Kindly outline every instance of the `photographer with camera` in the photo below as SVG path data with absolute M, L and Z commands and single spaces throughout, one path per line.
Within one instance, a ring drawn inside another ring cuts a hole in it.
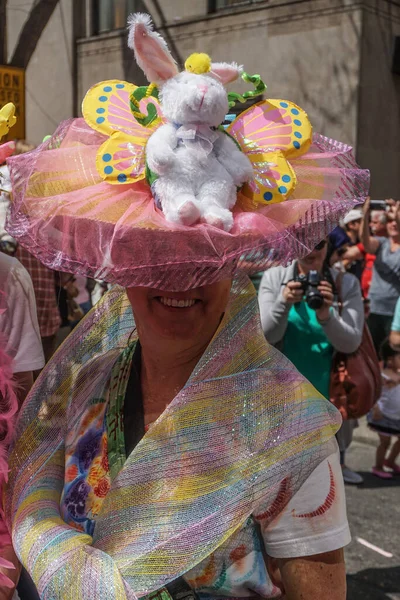
M 364 218 L 362 228 L 362 242 L 367 252 L 376 256 L 373 267 L 372 280 L 369 292 L 370 306 L 370 312 L 368 323 L 375 347 L 378 353 L 383 342 L 389 335 L 397 301 L 400 295 L 400 202 L 390 199 L 385 201 L 386 205 L 386 223 L 387 237 L 375 237 L 370 234 L 369 217 L 371 205 L 369 197 L 363 206 Z
M 331 368 L 335 350 L 339 352 L 351 353 L 357 350 L 361 342 L 364 323 L 364 307 L 359 282 L 353 275 L 345 273 L 342 278 L 341 289 L 342 309 L 340 314 L 335 284 L 339 272 L 331 267 L 340 260 L 341 249 L 346 240 L 347 236 L 332 235 L 330 239 L 324 240 L 318 244 L 310 254 L 286 267 L 275 267 L 265 272 L 261 281 L 259 293 L 260 312 L 263 330 L 267 340 L 281 350 L 322 395 L 329 398 Z M 351 441 L 354 420 L 346 420 L 337 436 L 340 450 L 344 481 L 348 483 L 362 483 L 362 477 L 345 466 L 344 454 Z

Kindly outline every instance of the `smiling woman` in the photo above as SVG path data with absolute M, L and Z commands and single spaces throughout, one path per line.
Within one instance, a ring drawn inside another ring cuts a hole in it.
M 279 352 L 267 344 L 262 330 L 254 289 L 244 271 L 261 270 L 310 250 L 326 236 L 325 217 L 332 222 L 364 195 L 367 176 L 354 162 L 350 148 L 319 137 L 313 140 L 306 113 L 288 101 L 274 100 L 255 106 L 256 132 L 268 130 L 268 147 L 263 147 L 262 135 L 249 149 L 246 144 L 253 116 L 235 121 L 227 135 L 221 125 L 230 101 L 223 84 L 239 77 L 237 64 L 217 63 L 192 54 L 185 72 L 180 74 L 163 39 L 152 29 L 149 16 L 132 15 L 130 40 L 140 66 L 159 83 L 163 105 L 158 104 L 159 89 L 153 84 L 140 88 L 126 82 L 103 82 L 90 91 L 84 103 L 84 118 L 62 125 L 57 134 L 36 152 L 13 160 L 10 167 L 17 186 L 9 229 L 48 265 L 56 260 L 59 268 L 117 283 L 75 329 L 41 375 L 23 409 L 10 461 L 8 519 L 18 556 L 31 575 L 43 600 L 134 600 L 141 597 L 167 600 L 228 597 L 345 600 L 345 575 L 342 547 L 350 541 L 335 433 L 341 424 L 338 412 Z M 191 104 L 166 123 L 178 106 L 172 90 L 186 87 Z M 300 110 L 307 139 L 297 137 Z M 218 115 L 213 112 L 212 93 L 218 92 Z M 226 206 L 220 205 L 219 189 L 228 195 Z M 244 78 L 263 88 L 257 75 Z M 193 177 L 193 165 L 201 170 L 201 178 Z

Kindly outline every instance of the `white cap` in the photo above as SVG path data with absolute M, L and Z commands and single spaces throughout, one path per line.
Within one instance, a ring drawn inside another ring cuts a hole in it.
M 344 225 L 346 225 L 351 222 L 358 220 L 363 219 L 363 211 L 360 209 L 353 209 L 344 217 L 343 221 Z

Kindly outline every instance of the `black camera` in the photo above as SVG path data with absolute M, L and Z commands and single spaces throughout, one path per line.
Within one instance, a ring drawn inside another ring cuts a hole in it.
M 324 302 L 324 298 L 321 293 L 318 289 L 321 281 L 319 273 L 315 270 L 311 270 L 307 275 L 297 274 L 293 281 L 301 283 L 307 305 L 313 310 L 317 310 L 322 307 Z

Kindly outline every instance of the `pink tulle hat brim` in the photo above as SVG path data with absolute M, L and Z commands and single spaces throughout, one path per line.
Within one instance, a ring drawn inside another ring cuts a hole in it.
M 189 227 L 168 223 L 155 204 L 149 187 L 145 182 L 115 186 L 102 181 L 95 168 L 95 156 L 105 137 L 89 128 L 81 118 L 61 124 L 53 138 L 34 151 L 8 160 L 12 179 L 14 200 L 7 228 L 11 235 L 50 268 L 83 275 L 128 287 L 143 286 L 172 291 L 183 291 L 230 277 L 237 268 L 252 272 L 261 271 L 278 264 L 285 264 L 307 253 L 338 224 L 340 218 L 354 206 L 363 202 L 368 192 L 369 172 L 357 167 L 350 147 L 315 134 L 310 151 L 291 162 L 299 182 L 292 199 L 282 203 L 262 206 L 256 211 L 245 212 L 239 208 L 240 201 L 234 211 L 234 226 L 229 233 L 206 224 Z

